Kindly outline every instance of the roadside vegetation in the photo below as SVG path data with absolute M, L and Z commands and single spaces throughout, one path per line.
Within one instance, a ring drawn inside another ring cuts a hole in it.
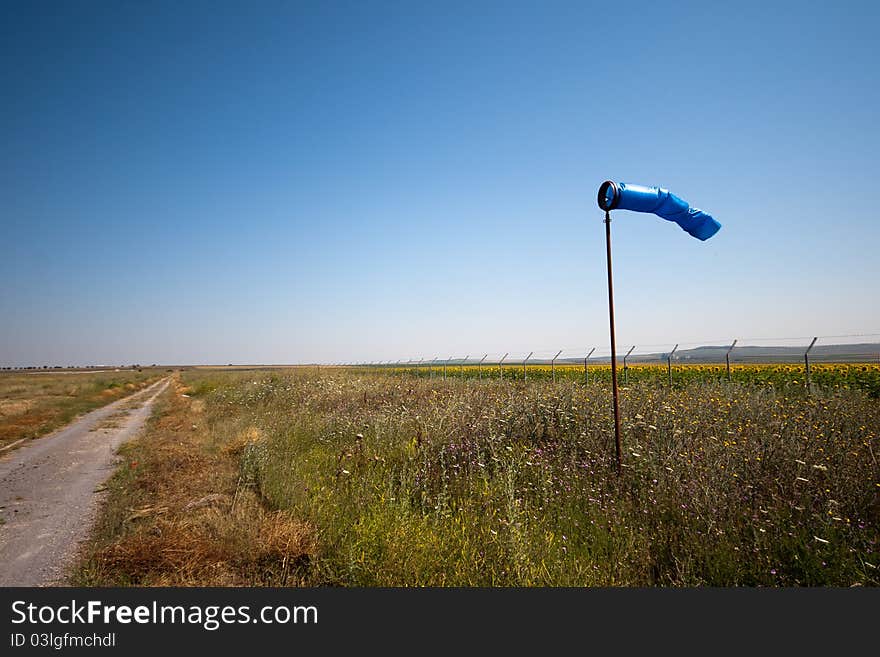
M 0 373 L 0 449 L 20 441 L 40 437 L 70 422 L 75 417 L 142 389 L 168 373 L 164 369 L 145 368 L 98 372 L 80 371 L 62 372 Z
M 204 392 L 212 386 L 201 380 L 195 389 L 183 385 L 178 378 L 158 399 L 143 438 L 127 443 L 120 450 L 121 464 L 107 484 L 107 495 L 94 533 L 71 577 L 75 586 L 185 586 L 304 585 L 310 556 L 315 553 L 314 534 L 309 525 L 284 510 L 271 509 L 253 487 L 241 485 L 238 461 L 244 448 L 258 434 L 238 431 L 233 417 L 216 426 L 214 416 L 207 414 Z
M 84 557 L 79 582 L 92 585 L 217 584 L 386 586 L 407 585 L 849 586 L 880 584 L 880 467 L 877 460 L 880 406 L 865 388 L 840 385 L 802 387 L 692 378 L 671 388 L 654 382 L 633 383 L 623 389 L 624 469 L 615 474 L 608 383 L 537 379 L 521 382 L 430 377 L 374 371 L 298 369 L 278 372 L 185 372 L 177 390 L 169 393 L 145 437 L 125 448 L 125 461 L 113 480 L 99 535 Z

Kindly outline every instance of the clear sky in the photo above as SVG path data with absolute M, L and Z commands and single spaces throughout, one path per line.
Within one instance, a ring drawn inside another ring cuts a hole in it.
M 878 196 L 880 139 L 880 3 L 752 3 L 206 2 L 3 2 L 0 16 L 0 364 L 327 362 L 550 350 L 608 344 L 604 233 L 595 193 L 604 179 L 663 186 L 718 218 L 724 228 L 706 243 L 651 215 L 617 212 L 613 227 L 619 343 L 715 342 L 734 337 L 880 333 Z

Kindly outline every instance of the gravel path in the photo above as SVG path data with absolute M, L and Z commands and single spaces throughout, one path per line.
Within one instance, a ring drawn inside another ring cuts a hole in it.
M 65 427 L 0 457 L 0 587 L 63 585 L 66 572 L 76 554 L 79 543 L 87 537 L 96 517 L 99 493 L 95 491 L 112 473 L 117 460 L 116 451 L 121 444 L 134 437 L 142 428 L 151 411 L 154 400 L 169 384 L 166 378 L 133 395 L 86 414 Z

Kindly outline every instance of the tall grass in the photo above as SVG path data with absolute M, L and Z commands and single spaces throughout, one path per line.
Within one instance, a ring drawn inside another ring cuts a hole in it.
M 223 375 L 202 384 L 210 430 L 229 434 L 228 425 L 255 427 L 241 455 L 242 482 L 257 491 L 271 507 L 287 510 L 318 528 L 318 546 L 307 577 L 311 583 L 353 585 L 877 585 L 880 562 L 880 469 L 876 460 L 880 407 L 863 392 L 846 390 L 784 396 L 772 388 L 695 382 L 680 388 L 636 386 L 623 391 L 625 465 L 622 476 L 615 474 L 607 385 L 541 381 L 524 384 L 429 379 L 353 372 L 302 372 Z

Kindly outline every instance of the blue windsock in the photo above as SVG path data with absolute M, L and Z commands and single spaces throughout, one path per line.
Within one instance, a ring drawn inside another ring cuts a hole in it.
M 685 231 L 692 236 L 704 241 L 716 234 L 722 225 L 709 214 L 690 206 L 686 202 L 665 189 L 658 187 L 649 187 L 625 183 L 618 183 L 608 180 L 600 186 L 598 197 L 599 207 L 603 210 L 624 209 L 639 212 L 653 213 L 662 218 L 676 223 Z

